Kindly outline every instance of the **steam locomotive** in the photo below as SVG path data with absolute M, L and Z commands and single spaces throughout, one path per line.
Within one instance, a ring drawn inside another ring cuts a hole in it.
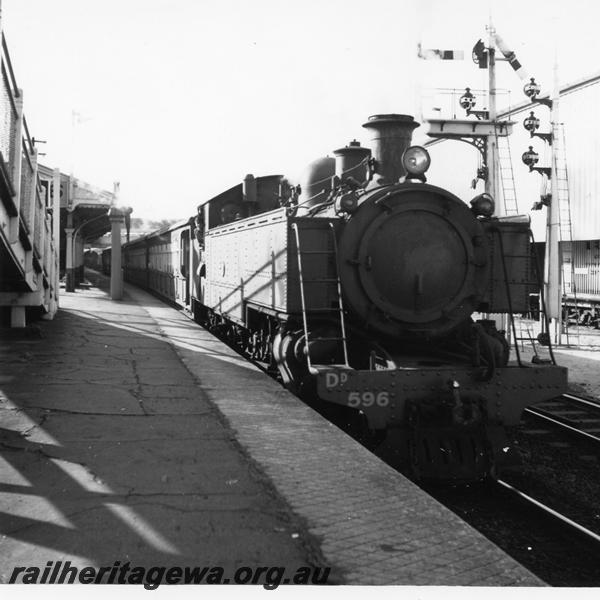
M 528 217 L 495 218 L 493 198 L 483 193 L 467 204 L 447 190 L 425 183 L 430 157 L 424 148 L 409 145 L 416 122 L 405 114 L 372 115 L 363 126 L 372 132 L 371 150 L 355 141 L 310 164 L 299 187 L 291 185 L 283 176 L 247 177 L 241 183 L 198 206 L 196 214 L 187 221 L 123 245 L 125 278 L 188 308 L 201 323 L 231 340 L 253 358 L 270 364 L 286 387 L 320 405 L 334 407 L 357 423 L 382 447 L 393 448 L 399 463 L 409 466 L 416 478 L 458 480 L 485 478 L 512 456 L 503 428 L 518 424 L 524 407 L 560 395 L 567 387 L 566 369 L 552 364 L 527 364 L 509 359 L 511 350 L 505 330 L 495 324 L 498 316 L 527 312 L 530 293 L 538 288 L 533 270 Z

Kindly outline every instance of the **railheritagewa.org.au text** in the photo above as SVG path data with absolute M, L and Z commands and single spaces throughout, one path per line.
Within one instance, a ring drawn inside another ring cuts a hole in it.
M 144 585 L 146 589 L 153 590 L 164 584 L 207 584 L 262 585 L 267 589 L 275 589 L 282 584 L 305 585 L 312 584 L 323 585 L 327 583 L 330 573 L 330 568 L 300 567 L 292 571 L 281 566 L 240 567 L 229 573 L 221 566 L 153 566 L 149 567 L 133 566 L 128 562 L 123 563 L 116 561 L 110 566 L 95 567 L 91 566 L 75 567 L 68 561 L 48 561 L 44 567 L 28 566 L 15 566 L 8 583 L 15 584 L 132 584 Z

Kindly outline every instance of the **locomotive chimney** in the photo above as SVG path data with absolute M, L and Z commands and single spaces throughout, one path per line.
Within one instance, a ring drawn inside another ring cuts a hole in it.
M 414 121 L 412 116 L 399 114 L 372 115 L 363 127 L 372 130 L 372 151 L 375 162 L 375 175 L 374 180 L 377 185 L 396 184 L 400 178 L 406 174 L 401 161 L 402 153 L 411 145 L 412 131 L 420 125 Z

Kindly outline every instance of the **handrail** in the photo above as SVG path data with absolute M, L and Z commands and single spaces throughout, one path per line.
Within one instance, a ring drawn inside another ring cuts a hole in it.
M 23 154 L 26 158 L 30 169 L 32 171 L 34 170 L 33 163 L 31 158 L 31 154 L 28 150 L 25 138 L 23 136 L 22 141 L 22 148 Z
M 23 128 L 24 134 L 23 139 L 24 149 L 28 150 L 29 153 L 32 154 L 34 153 L 34 145 L 29 130 L 27 122 L 25 115 L 23 115 Z M 28 148 L 25 148 L 26 140 L 28 144 Z
M 20 94 L 9 53 L 4 33 L 2 31 L 2 45 L 3 57 L 8 68 L 8 74 L 11 82 L 13 86 L 13 92 L 16 97 L 20 97 Z
M 6 65 L 4 60 L 1 61 L 2 84 L 6 91 L 7 96 L 14 114 L 17 115 L 18 111 L 16 103 L 16 97 L 13 92 L 10 86 L 9 75 L 8 76 Z

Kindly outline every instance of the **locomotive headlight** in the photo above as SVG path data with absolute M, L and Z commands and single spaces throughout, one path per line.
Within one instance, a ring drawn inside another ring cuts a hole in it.
M 402 156 L 402 163 L 407 173 L 407 177 L 412 177 L 422 179 L 424 179 L 424 174 L 429 168 L 431 161 L 430 156 L 426 149 L 420 146 L 411 146 L 405 150 Z
M 470 202 L 472 212 L 477 216 L 490 217 L 493 215 L 495 208 L 495 202 L 492 196 L 486 193 L 483 193 L 473 198 Z

